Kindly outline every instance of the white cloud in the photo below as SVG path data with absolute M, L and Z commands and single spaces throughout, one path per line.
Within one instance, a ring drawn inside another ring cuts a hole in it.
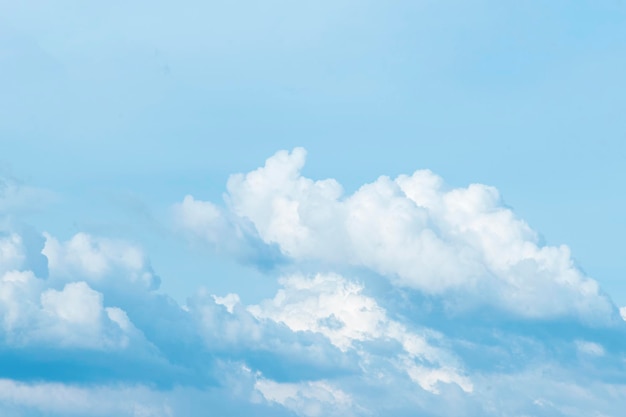
M 118 279 L 122 278 L 149 289 L 157 288 L 160 282 L 158 278 L 154 275 L 146 258 L 141 249 L 124 241 L 94 237 L 84 233 L 78 233 L 66 242 L 60 242 L 49 234 L 45 234 L 46 240 L 42 253 L 47 257 L 51 277 L 67 281 L 77 279 L 86 280 L 91 283 L 98 283 L 105 279 Z
M 281 279 L 282 287 L 273 299 L 247 309 L 258 319 L 267 319 L 286 324 L 292 331 L 308 331 L 323 334 L 333 344 L 343 351 L 356 350 L 363 361 L 372 354 L 358 342 L 376 341 L 396 342 L 401 353 L 397 353 L 399 369 L 406 369 L 409 376 L 425 390 L 437 393 L 436 383 L 456 383 L 466 392 L 472 392 L 472 385 L 468 378 L 464 377 L 453 356 L 432 345 L 425 336 L 410 331 L 403 325 L 389 318 L 385 310 L 379 306 L 375 300 L 362 294 L 363 287 L 336 274 L 319 274 L 312 278 L 293 276 Z M 386 351 L 386 355 L 393 357 L 392 353 Z
M 52 289 L 46 290 L 41 296 L 41 301 L 44 312 L 68 323 L 92 327 L 97 324 L 100 320 L 102 312 L 102 294 L 92 290 L 85 282 L 75 282 L 66 285 L 63 290 L 59 291 Z
M 417 365 L 410 361 L 406 361 L 405 364 L 407 371 L 411 379 L 419 384 L 424 389 L 435 394 L 439 394 L 438 383 L 453 383 L 458 385 L 464 391 L 469 393 L 473 391 L 473 385 L 469 378 L 459 375 L 456 370 L 448 368 L 432 369 Z
M 462 294 L 463 308 L 488 304 L 521 317 L 536 318 L 574 316 L 588 322 L 611 322 L 615 315 L 615 309 L 610 300 L 600 292 L 598 284 L 577 269 L 566 246 L 542 246 L 536 233 L 503 204 L 496 189 L 475 183 L 465 188 L 447 189 L 442 180 L 430 171 L 416 171 L 412 176 L 402 175 L 394 179 L 383 177 L 363 186 L 352 195 L 343 196 L 341 186 L 334 180 L 314 181 L 300 175 L 307 152 L 297 147 L 291 153 L 280 151 L 266 161 L 265 166 L 245 174 L 233 175 L 228 182 L 227 207 L 240 222 L 251 222 L 264 243 L 277 245 L 283 253 L 296 261 L 319 261 L 325 264 L 365 267 L 385 276 L 396 285 L 415 289 L 431 295 Z M 192 206 L 177 212 L 181 224 L 193 225 L 195 235 L 209 234 L 213 243 L 220 240 L 213 235 L 228 216 L 218 215 L 220 209 L 211 203 L 199 201 L 187 196 L 180 207 Z
M 280 262 L 283 258 L 276 247 L 269 246 L 261 240 L 251 223 L 247 220 L 222 209 L 209 202 L 196 200 L 188 194 L 181 203 L 174 205 L 173 211 L 176 227 L 195 243 L 206 243 L 219 252 L 235 258 L 241 262 L 254 265 L 263 269 L 270 269 L 274 263 Z
M 120 314 L 112 313 L 115 320 L 109 319 L 110 315 L 103 307 L 102 294 L 92 289 L 84 282 L 75 282 L 67 284 L 62 290 L 47 288 L 47 282 L 35 277 L 31 271 L 12 271 L 4 274 L 0 279 L 0 310 L 3 314 L 2 329 L 5 343 L 15 347 L 26 346 L 47 346 L 77 347 L 93 349 L 117 349 L 125 347 L 128 342 L 128 333 L 134 330 L 131 323 L 120 323 Z
M 300 149 L 278 153 L 258 170 L 231 178 L 224 208 L 188 197 L 174 209 L 180 225 L 195 237 L 226 248 L 226 254 L 267 260 L 263 248 L 274 246 L 293 261 L 280 271 L 279 288 L 272 298 L 245 305 L 235 291 L 221 297 L 201 289 L 182 306 L 156 290 L 158 280 L 146 255 L 136 244 L 79 233 L 66 241 L 21 230 L 5 230 L 0 237 L 0 364 L 8 379 L 0 380 L 0 414 L 4 416 L 92 416 L 157 417 L 218 415 L 303 416 L 439 415 L 443 416 L 562 415 L 618 415 L 625 406 L 626 345 L 622 344 L 624 323 L 601 329 L 588 325 L 594 320 L 607 322 L 616 311 L 595 283 L 574 266 L 567 247 L 542 246 L 535 232 L 503 205 L 495 188 L 479 185 L 447 190 L 441 179 L 427 170 L 394 179 L 382 177 L 345 197 L 336 180 L 313 181 L 300 175 L 306 153 Z M 526 318 L 580 317 L 583 321 L 499 320 L 499 315 L 512 314 Z M 457 302 L 466 314 L 446 314 Z
M 25 255 L 21 236 L 16 233 L 12 233 L 5 236 L 0 236 L 0 275 L 8 271 L 20 269 L 25 259 Z
M 217 356 L 246 362 L 265 374 L 269 378 L 277 378 L 281 380 L 317 379 L 348 372 L 353 372 L 357 367 L 354 357 L 347 356 L 329 342 L 323 335 L 310 332 L 297 332 L 278 321 L 257 318 L 247 310 L 246 306 L 242 305 L 234 293 L 224 297 L 211 296 L 203 290 L 197 295 L 189 299 L 187 307 L 192 323 L 196 323 L 196 331 L 202 338 L 205 346 L 197 346 L 202 350 L 208 350 Z
M 341 390 L 333 386 L 326 381 L 318 381 L 298 383 L 278 383 L 274 381 L 262 378 L 259 378 L 253 387 L 262 394 L 264 398 L 268 401 L 277 403 L 295 412 L 299 415 L 307 417 L 332 416 L 349 416 L 354 415 L 353 410 L 353 402 L 350 396 Z
M 352 341 L 361 341 L 381 337 L 386 330 L 387 318 L 383 309 L 378 306 L 374 300 L 361 294 L 363 287 L 355 283 L 350 282 L 337 275 L 319 275 L 311 279 L 301 276 L 293 276 L 280 279 L 283 286 L 272 301 L 267 301 L 257 306 L 252 306 L 247 309 L 258 318 L 267 318 L 284 323 L 294 331 L 311 331 L 323 333 L 335 345 L 344 351 L 352 346 Z
M 594 380 L 583 373 L 578 373 L 573 369 L 562 369 L 548 365 L 530 368 L 522 372 L 509 374 L 493 374 L 482 376 L 480 392 L 465 405 L 477 410 L 476 415 L 487 415 L 554 416 L 582 417 L 593 416 L 619 416 L 626 405 L 626 385 L 622 383 L 610 383 Z
M 95 264 L 83 269 L 80 276 L 69 282 L 59 282 L 39 277 L 30 269 L 28 250 L 21 235 L 12 233 L 0 238 L 0 312 L 2 312 L 2 333 L 4 342 L 11 346 L 33 346 L 76 347 L 92 349 L 116 349 L 124 347 L 128 342 L 129 332 L 136 335 L 136 331 L 126 316 L 126 323 L 123 319 L 124 312 L 120 309 L 109 310 L 103 306 L 103 295 L 89 286 L 81 277 L 94 277 L 92 273 L 109 267 L 106 263 L 94 256 L 83 262 L 85 266 L 90 259 Z M 58 267 L 58 260 L 53 257 L 53 267 Z M 58 245 L 56 241 L 49 237 L 49 242 L 53 241 Z
M 188 308 L 193 316 L 200 322 L 200 331 L 207 343 L 213 348 L 222 348 L 233 347 L 246 348 L 263 340 L 264 330 L 257 320 L 244 310 L 235 308 L 238 304 L 238 296 L 231 294 L 225 297 L 212 296 L 208 297 L 206 291 L 202 291 L 191 300 Z
M 298 258 L 310 256 L 321 252 L 324 256 L 339 257 L 344 255 L 340 249 L 343 236 L 341 228 L 335 228 L 337 220 L 341 220 L 341 215 L 338 211 L 337 199 L 341 196 L 342 188 L 335 180 L 315 181 L 302 177 L 299 173 L 304 164 L 306 152 L 301 148 L 297 148 L 290 154 L 284 151 L 279 152 L 273 157 L 268 159 L 265 166 L 245 175 L 239 174 L 231 176 L 227 186 L 228 190 L 227 201 L 235 214 L 251 221 L 261 237 L 265 242 L 278 244 L 285 254 Z M 302 222 L 303 216 L 307 216 L 307 222 Z
M 196 200 L 188 194 L 181 203 L 174 206 L 174 213 L 180 227 L 188 232 L 192 235 L 197 235 L 197 237 L 203 238 L 210 242 L 215 243 L 227 237 L 223 235 L 228 229 L 228 224 L 224 218 L 219 208 L 210 202 Z
M 23 329 L 31 330 L 34 326 L 33 319 L 39 315 L 39 306 L 38 299 L 39 295 L 43 289 L 43 283 L 34 276 L 31 271 L 11 271 L 4 274 L 0 279 L 0 311 L 2 311 L 3 323 L 3 332 L 7 341 L 11 343 L 14 337 L 18 337 L 23 333 Z
M 222 416 L 239 415 L 266 417 L 291 417 L 295 415 L 280 406 L 271 406 L 261 399 L 250 401 L 252 395 L 262 397 L 253 384 L 259 379 L 249 372 L 242 372 L 240 364 L 234 363 L 225 363 L 218 366 L 222 377 L 220 387 L 211 386 L 201 387 L 178 386 L 168 389 L 155 388 L 152 384 L 137 384 L 115 383 L 106 385 L 94 384 L 87 385 L 40 381 L 34 382 L 22 382 L 9 379 L 0 379 L 0 415 L 10 417 L 36 417 L 44 415 L 52 417 L 106 417 L 110 416 L 129 417 L 205 417 L 208 413 Z
M 593 356 L 604 356 L 605 352 L 604 348 L 600 344 L 588 341 L 579 340 L 575 342 L 578 351 L 581 353 Z
M 56 416 L 109 416 L 113 415 L 129 417 L 173 417 L 174 415 L 170 407 L 154 392 L 145 387 L 83 387 L 58 383 L 23 383 L 7 379 L 0 379 L 0 411 L 7 413 L 13 409 L 19 410 L 19 415 L 39 415 L 43 413 Z
M 124 311 L 116 307 L 103 308 L 103 295 L 92 289 L 84 282 L 73 282 L 65 285 L 62 290 L 49 289 L 43 292 L 40 297 L 44 320 L 47 326 L 36 338 L 51 339 L 64 346 L 104 349 L 118 349 L 127 347 L 130 335 L 135 335 L 136 331 Z
M 240 304 L 240 297 L 236 294 L 230 293 L 223 297 L 220 297 L 213 295 L 213 299 L 214 299 L 216 304 L 226 306 L 227 311 L 232 314 L 235 306 Z

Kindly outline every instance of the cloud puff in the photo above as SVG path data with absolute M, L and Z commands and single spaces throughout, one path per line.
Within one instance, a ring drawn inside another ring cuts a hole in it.
M 277 245 L 264 242 L 259 236 L 251 222 L 246 219 L 236 216 L 222 209 L 210 202 L 197 200 L 188 194 L 182 202 L 175 205 L 172 210 L 177 228 L 193 241 L 209 244 L 215 251 L 234 257 L 240 262 L 253 265 L 262 270 L 267 271 L 272 269 L 277 265 L 285 263 L 286 258 L 280 251 Z
M 137 247 L 120 240 L 115 240 L 103 238 L 96 238 L 84 233 L 79 233 L 63 244 L 49 234 L 44 234 L 46 239 L 42 254 L 47 256 L 51 277 L 66 280 L 78 278 L 97 283 L 107 279 L 111 285 L 111 280 L 121 278 L 148 289 L 156 289 L 160 284 L 160 278 L 154 274 L 143 252 Z
M 284 255 L 296 262 L 320 262 L 325 265 L 364 267 L 387 278 L 393 285 L 416 290 L 425 294 L 444 297 L 461 294 L 454 309 L 464 309 L 490 306 L 522 318 L 576 317 L 588 323 L 614 323 L 618 311 L 600 289 L 596 281 L 586 276 L 576 267 L 566 246 L 543 246 L 537 233 L 505 206 L 495 188 L 479 184 L 453 189 L 447 188 L 440 177 L 425 169 L 393 179 L 383 177 L 363 186 L 351 195 L 343 195 L 342 187 L 333 179 L 314 181 L 301 175 L 307 153 L 300 147 L 290 152 L 280 151 L 266 161 L 264 166 L 248 173 L 233 175 L 228 182 L 226 200 L 227 213 L 213 204 L 186 197 L 176 213 L 180 223 L 191 233 L 218 242 L 214 235 L 234 224 L 251 223 L 255 234 L 268 245 L 276 245 Z M 239 233 L 249 232 L 238 228 Z
M 57 347 L 104 349 L 115 349 L 126 345 L 130 336 L 135 331 L 124 311 L 116 307 L 104 307 L 102 294 L 92 289 L 83 281 L 68 283 L 60 289 L 50 288 L 51 283 L 35 276 L 32 271 L 17 268 L 23 261 L 22 253 L 14 249 L 21 240 L 13 236 L 11 240 L 12 248 L 8 251 L 9 243 L 5 247 L 2 256 L 6 258 L 3 266 L 12 268 L 0 275 L 0 310 L 2 314 L 2 342 L 16 348 L 28 346 L 45 345 Z
M 348 281 L 337 275 L 318 275 L 310 279 L 300 276 L 287 277 L 281 280 L 283 287 L 271 301 L 266 301 L 262 305 L 249 307 L 249 311 L 259 318 L 271 319 L 285 324 L 294 331 L 308 331 L 323 334 L 336 346 L 343 351 L 356 350 L 362 361 L 371 360 L 372 352 L 362 342 L 379 342 L 396 345 L 396 349 L 383 350 L 385 358 L 392 358 L 401 369 L 405 369 L 409 376 L 425 390 L 436 393 L 438 383 L 456 383 L 466 392 L 472 392 L 472 382 L 462 375 L 457 362 L 452 356 L 432 345 L 425 336 L 409 331 L 405 326 L 388 318 L 385 310 L 379 306 L 375 300 L 362 294 L 362 286 Z
M 5 273 L 8 271 L 17 269 L 21 267 L 25 260 L 25 256 L 22 237 L 16 233 L 11 233 L 4 236 L 0 236 L 0 273 Z
M 202 386 L 215 384 L 219 378 L 213 368 L 218 361 L 245 360 L 279 381 L 292 380 L 349 372 L 355 366 L 352 359 L 343 355 L 320 335 L 294 332 L 282 324 L 271 321 L 259 321 L 240 304 L 236 295 L 218 297 L 202 291 L 190 298 L 186 306 L 181 306 L 165 295 L 156 292 L 157 280 L 148 260 L 139 248 L 123 241 L 100 238 L 80 233 L 63 242 L 47 234 L 42 251 L 49 261 L 48 278 L 37 277 L 30 268 L 23 238 L 17 232 L 5 235 L 0 242 L 3 269 L 0 278 L 0 308 L 3 320 L 3 332 L 0 341 L 0 362 L 14 362 L 7 374 L 32 378 L 61 378 L 70 381 L 97 380 L 142 381 L 170 386 L 176 384 Z M 57 370 L 69 365 L 71 369 L 60 375 Z
M 10 232 L 0 238 L 0 311 L 2 320 L 0 330 L 0 363 L 3 369 L 3 376 L 27 380 L 44 378 L 56 381 L 82 381 L 118 379 L 125 380 L 149 379 L 154 377 L 145 371 L 145 367 L 150 366 L 172 379 L 174 371 L 168 361 L 136 326 L 125 307 L 133 306 L 127 300 L 150 299 L 150 292 L 143 260 L 128 244 L 107 242 L 104 246 L 93 243 L 99 240 L 80 233 L 67 243 L 60 243 L 50 236 L 31 236 L 32 231 L 26 233 Z M 127 362 L 134 363 L 134 367 L 124 367 Z M 137 290 L 136 282 L 141 282 L 141 291 Z M 123 293 L 126 297 L 116 297 L 117 293 Z

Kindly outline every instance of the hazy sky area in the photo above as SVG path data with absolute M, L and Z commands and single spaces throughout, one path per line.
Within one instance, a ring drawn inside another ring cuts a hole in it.
M 626 406 L 626 325 L 619 312 L 626 304 L 626 189 L 626 4 L 622 1 L 229 1 L 0 1 L 0 414 L 4 416 L 131 416 L 136 417 L 215 416 L 621 416 Z

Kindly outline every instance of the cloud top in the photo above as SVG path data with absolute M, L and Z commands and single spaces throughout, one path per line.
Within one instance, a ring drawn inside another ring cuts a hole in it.
M 433 296 L 456 296 L 455 300 L 463 299 L 461 309 L 489 306 L 515 316 L 531 319 L 573 317 L 591 323 L 610 323 L 616 320 L 617 310 L 601 291 L 596 281 L 586 276 L 575 265 L 567 246 L 546 246 L 541 244 L 537 233 L 504 204 L 496 188 L 475 183 L 463 188 L 448 188 L 440 177 L 425 169 L 393 179 L 383 176 L 361 187 L 351 195 L 344 195 L 340 184 L 333 179 L 315 181 L 301 175 L 307 151 L 296 147 L 292 152 L 280 151 L 268 159 L 264 166 L 245 174 L 234 175 L 228 180 L 225 207 L 187 197 L 175 210 L 180 223 L 186 231 L 219 245 L 221 240 L 219 231 L 237 230 L 237 234 L 231 234 L 240 246 L 247 245 L 241 235 L 250 234 L 261 239 L 267 246 L 277 246 L 282 254 L 295 262 L 317 262 L 325 265 L 362 267 L 387 278 L 393 285 L 411 289 Z M 234 246 L 227 236 L 225 241 Z

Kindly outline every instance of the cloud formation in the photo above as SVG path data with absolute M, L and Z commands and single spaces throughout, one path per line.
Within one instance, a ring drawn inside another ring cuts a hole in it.
M 322 334 L 334 345 L 343 351 L 355 350 L 363 363 L 365 356 L 371 358 L 373 353 L 365 347 L 368 342 L 374 343 L 379 342 L 392 345 L 384 353 L 380 360 L 389 359 L 397 365 L 400 371 L 405 370 L 409 377 L 427 391 L 437 393 L 437 383 L 456 383 L 466 392 L 471 392 L 473 388 L 470 380 L 459 373 L 457 362 L 450 355 L 431 345 L 425 336 L 411 332 L 399 323 L 389 319 L 384 309 L 379 306 L 374 299 L 362 295 L 362 287 L 337 275 L 318 275 L 311 279 L 298 276 L 284 278 L 281 282 L 283 286 L 272 300 L 267 300 L 260 306 L 252 306 L 248 308 L 255 317 L 286 324 L 292 331 L 304 331 Z
M 503 204 L 496 189 L 479 184 L 451 190 L 430 170 L 390 179 L 384 176 L 346 196 L 336 180 L 315 181 L 301 176 L 306 151 L 278 152 L 256 171 L 231 176 L 223 205 L 186 197 L 172 210 L 180 231 L 241 262 L 260 266 L 279 285 L 274 295 L 244 304 L 236 289 L 221 295 L 202 287 L 181 305 L 159 289 L 160 280 L 144 250 L 130 242 L 79 232 L 66 240 L 7 222 L 0 232 L 0 414 L 9 416 L 204 416 L 209 409 L 220 415 L 297 416 L 524 416 L 619 416 L 626 404 L 626 325 L 620 312 L 594 281 L 575 266 L 567 247 L 542 246 L 538 234 Z
M 351 195 L 344 195 L 340 184 L 332 179 L 315 181 L 301 175 L 307 153 L 301 147 L 290 152 L 280 151 L 266 161 L 264 166 L 248 173 L 233 175 L 228 182 L 225 208 L 188 196 L 175 208 L 179 223 L 190 233 L 220 245 L 221 231 L 238 230 L 225 239 L 232 246 L 234 240 L 244 247 L 243 236 L 249 231 L 269 246 L 277 245 L 283 255 L 296 262 L 318 262 L 326 265 L 363 267 L 387 278 L 392 284 L 435 296 L 455 296 L 456 308 L 467 309 L 488 306 L 519 317 L 530 318 L 553 318 L 571 316 L 587 322 L 608 323 L 617 320 L 617 310 L 601 291 L 596 281 L 585 276 L 575 265 L 567 246 L 542 246 L 538 234 L 504 205 L 496 188 L 478 184 L 452 189 L 446 187 L 442 179 L 429 171 L 424 170 L 392 179 L 384 176 L 361 187 Z M 251 224 L 254 228 L 241 228 L 241 224 Z

